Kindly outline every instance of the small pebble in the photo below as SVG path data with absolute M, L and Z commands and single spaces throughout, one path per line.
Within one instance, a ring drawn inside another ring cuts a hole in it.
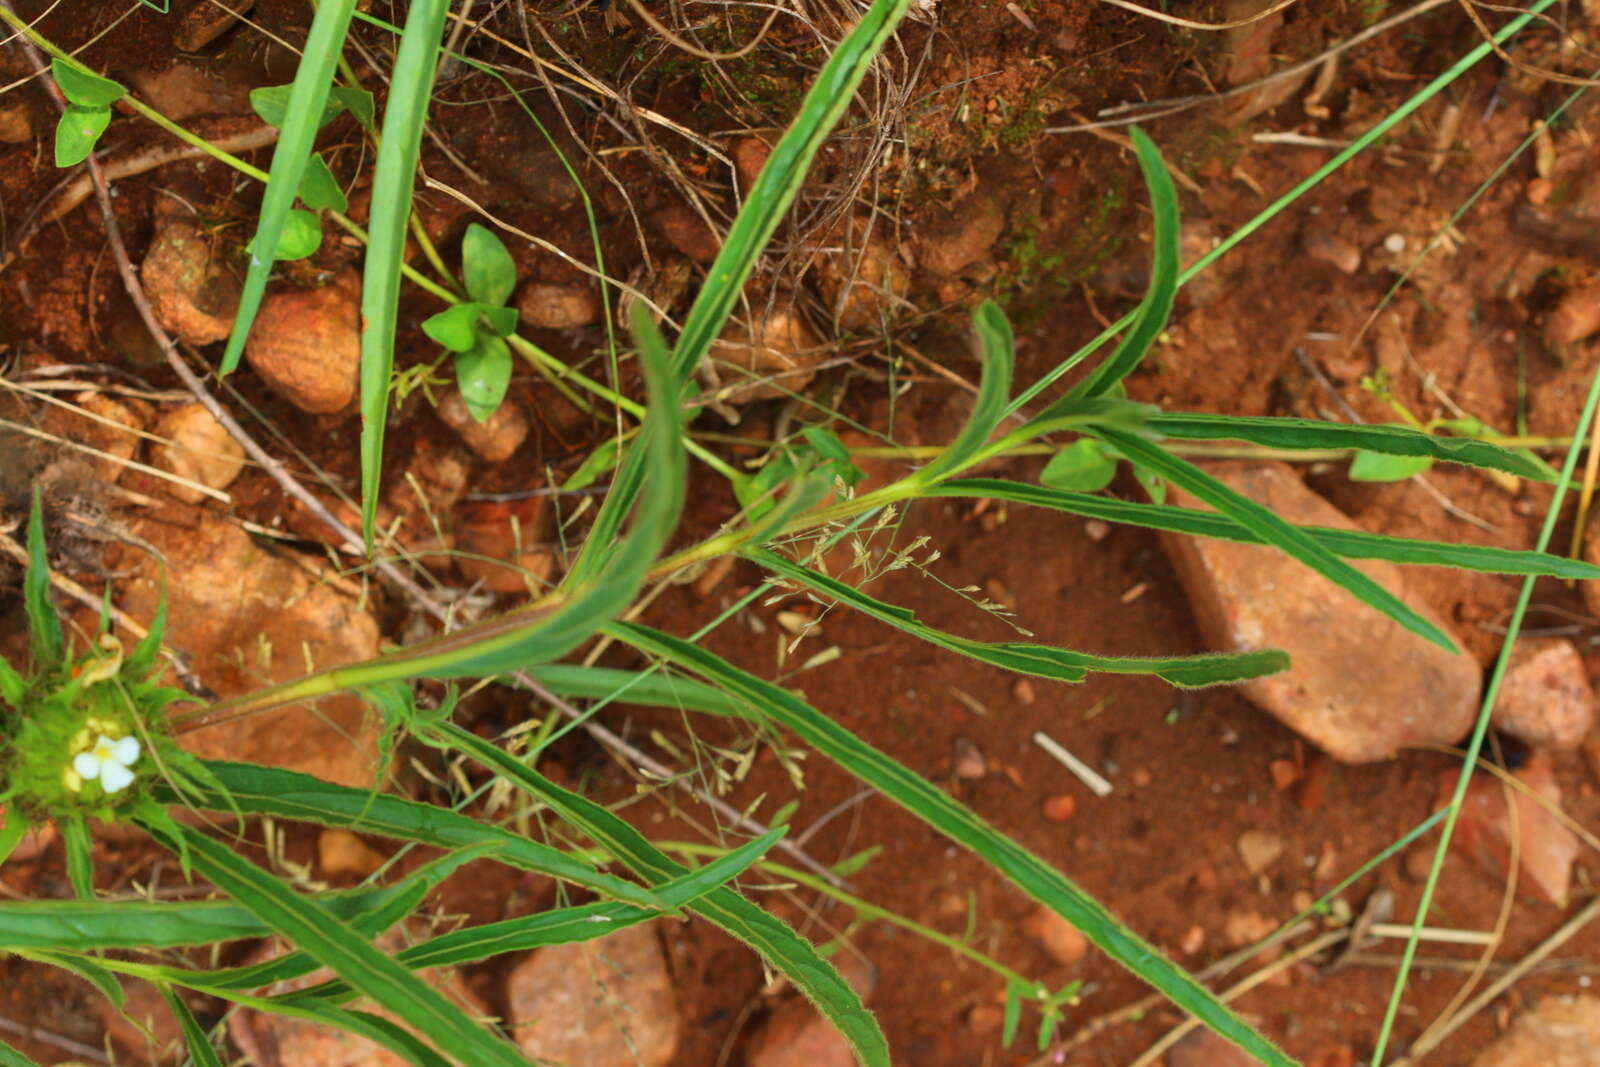
M 1253 829 L 1243 832 L 1238 839 L 1237 846 L 1246 868 L 1253 875 L 1261 874 L 1281 855 L 1285 848 L 1285 843 L 1282 838 L 1268 832 Z
M 1192 956 L 1200 952 L 1205 942 L 1205 931 L 1203 927 L 1197 924 L 1190 927 L 1179 941 L 1179 949 L 1183 954 Z
M 1097 543 L 1104 540 L 1112 531 L 1109 524 L 1101 520 L 1091 519 L 1085 522 L 1084 527 L 1086 535 L 1093 541 Z
M 317 843 L 319 872 L 326 877 L 345 875 L 364 877 L 378 870 L 386 860 L 385 856 L 348 830 L 329 828 L 320 832 Z
M 1032 683 L 1026 679 L 1019 679 L 1013 686 L 1013 695 L 1021 704 L 1030 705 L 1035 702 L 1036 696 Z
M 1042 812 L 1045 818 L 1054 822 L 1065 822 L 1072 818 L 1076 809 L 1076 799 L 1067 793 L 1046 798 L 1042 806 Z
M 981 751 L 974 742 L 963 737 L 955 739 L 953 767 L 956 777 L 963 780 L 975 780 L 983 778 L 987 773 L 987 764 Z
M 518 404 L 508 398 L 482 423 L 473 416 L 459 390 L 452 388 L 437 404 L 436 413 L 442 421 L 457 433 L 465 444 L 485 460 L 495 463 L 509 459 L 526 438 L 529 431 L 528 420 Z
M 152 449 L 152 465 L 192 482 L 217 490 L 225 489 L 241 473 L 244 463 L 244 449 L 211 414 L 205 407 L 198 403 L 190 403 L 177 408 L 164 415 L 155 427 L 155 433 L 165 440 Z M 180 499 L 193 503 L 204 499 L 204 494 L 190 486 L 170 483 L 167 490 Z
M 1031 938 L 1058 963 L 1070 965 L 1082 959 L 1087 952 L 1088 942 L 1084 934 L 1057 913 L 1046 907 L 1041 907 L 1022 921 L 1021 929 L 1024 934 Z
M 1384 243 L 1385 250 L 1391 254 L 1398 255 L 1405 252 L 1407 248 L 1407 239 L 1403 234 L 1397 233 L 1392 233 L 1385 238 Z
M 1004 1023 L 1004 1012 L 1002 1007 L 990 1004 L 981 1004 L 972 1008 L 967 1014 L 967 1027 L 977 1037 L 989 1037 L 999 1033 Z
M 1300 770 L 1292 760 L 1284 759 L 1278 759 L 1269 762 L 1269 772 L 1275 788 L 1281 791 L 1290 788 L 1300 779 Z
M 1134 786 L 1142 788 L 1150 785 L 1153 779 L 1151 774 L 1146 768 L 1137 768 L 1130 774 L 1130 780 Z

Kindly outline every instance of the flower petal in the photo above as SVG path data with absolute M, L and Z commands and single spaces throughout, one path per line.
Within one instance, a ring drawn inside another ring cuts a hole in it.
M 102 761 L 90 751 L 78 754 L 73 760 L 72 767 L 84 780 L 92 780 L 98 778 L 101 773 Z
M 119 763 L 126 767 L 130 767 L 138 760 L 141 750 L 139 741 L 134 736 L 130 735 L 122 738 L 116 742 L 112 748 L 112 757 Z
M 114 761 L 108 761 L 101 766 L 100 775 L 101 785 L 107 794 L 118 792 L 133 782 L 135 774 L 121 764 Z

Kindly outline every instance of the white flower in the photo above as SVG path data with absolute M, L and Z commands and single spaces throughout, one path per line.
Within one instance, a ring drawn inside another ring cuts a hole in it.
M 129 768 L 139 759 L 141 749 L 136 737 L 126 736 L 115 740 L 101 733 L 91 748 L 77 755 L 73 760 L 72 769 L 84 781 L 99 780 L 104 791 L 108 794 L 117 792 L 131 784 L 135 776 Z

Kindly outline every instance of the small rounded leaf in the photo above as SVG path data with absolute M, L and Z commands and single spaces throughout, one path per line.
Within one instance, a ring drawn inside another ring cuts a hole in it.
M 468 294 L 476 301 L 497 306 L 504 305 L 516 285 L 516 266 L 504 245 L 493 232 L 475 222 L 468 226 L 463 239 L 462 252 L 463 278 Z
M 473 417 L 480 422 L 485 422 L 499 407 L 508 388 L 511 371 L 511 356 L 508 348 L 500 338 L 492 336 L 480 336 L 470 351 L 458 355 L 456 359 L 457 382 L 464 401 Z
M 111 118 L 110 110 L 107 106 L 86 107 L 73 104 L 68 107 L 58 122 L 55 141 L 55 163 L 58 168 L 74 166 L 87 158 L 100 136 L 108 126 Z
M 121 98 L 125 92 L 124 88 L 118 83 L 91 73 L 86 69 L 58 58 L 52 60 L 51 70 L 53 78 L 70 104 L 88 108 L 102 108 Z

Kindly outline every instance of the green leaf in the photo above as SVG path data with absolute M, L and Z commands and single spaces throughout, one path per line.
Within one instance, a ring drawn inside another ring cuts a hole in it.
M 616 468 L 621 455 L 621 439 L 614 437 L 597 446 L 585 459 L 561 487 L 564 492 L 575 492 L 591 485 L 602 475 Z
M 1040 474 L 1040 482 L 1054 489 L 1081 491 L 1093 493 L 1104 489 L 1114 478 L 1116 471 L 1116 460 L 1110 456 L 1103 443 L 1093 438 L 1079 438 L 1057 452 L 1048 462 Z
M 294 84 L 259 87 L 251 90 L 249 96 L 251 107 L 262 121 L 268 125 L 281 130 L 284 126 L 292 104 Z M 314 128 L 319 129 L 341 113 L 345 105 L 337 90 L 330 90 L 328 97 L 322 105 L 322 113 Z
M 82 108 L 107 108 L 124 95 L 126 90 L 118 83 L 95 74 L 79 64 L 56 56 L 51 62 L 52 77 L 69 103 Z
M 474 1064 L 526 1067 L 522 1058 L 510 1045 L 489 1034 L 443 996 L 401 964 L 375 949 L 364 937 L 314 903 L 303 900 L 282 882 L 257 868 L 225 846 L 186 826 L 181 833 L 196 870 L 298 947 L 328 967 L 377 1004 L 395 1014 L 453 1056 Z
M 470 964 L 495 956 L 557 944 L 581 942 L 601 937 L 623 928 L 659 917 L 657 912 L 618 903 L 598 903 L 565 908 L 453 931 L 403 949 L 395 959 L 416 970 Z M 684 907 L 737 876 L 762 857 L 782 834 L 775 829 L 734 849 L 711 863 L 655 887 L 658 894 L 671 908 Z M 263 976 L 257 968 L 237 968 L 230 972 L 214 972 L 201 976 L 205 984 L 246 988 L 300 976 L 315 968 L 315 963 L 305 963 L 293 970 Z M 330 981 L 303 991 L 302 995 L 337 1001 L 354 993 L 345 982 Z
M 1348 476 L 1355 481 L 1380 482 L 1392 482 L 1404 480 L 1429 469 L 1434 461 L 1429 457 L 1388 455 L 1364 450 L 1355 453 L 1349 465 Z
M 95 900 L 93 876 L 92 843 L 83 817 L 59 818 L 57 822 L 64 846 L 66 865 L 69 880 L 78 898 L 82 900 Z
M 336 86 L 330 88 L 330 98 L 349 110 L 364 129 L 370 130 L 375 128 L 375 114 L 374 95 L 369 91 L 358 87 Z
M 469 225 L 463 238 L 462 251 L 463 281 L 468 294 L 473 300 L 493 306 L 504 305 L 515 287 L 517 278 L 515 264 L 501 240 L 491 231 L 475 222 Z
M 986 300 L 973 312 L 973 323 L 983 361 L 979 392 L 970 416 L 954 442 L 917 474 L 919 482 L 926 484 L 962 466 L 980 451 L 1004 418 L 1014 370 L 1014 337 L 1003 311 L 992 300 Z
M 306 206 L 314 210 L 330 210 L 343 213 L 348 207 L 348 202 L 338 182 L 320 154 L 313 153 L 308 162 L 307 168 L 301 180 L 298 192 L 301 200 Z
M 486 422 L 499 407 L 508 389 L 512 367 L 512 359 L 508 348 L 502 338 L 476 334 L 472 348 L 455 356 L 455 367 L 458 386 L 469 412 L 480 423 Z
M 29 626 L 31 651 L 36 671 L 60 663 L 63 656 L 63 636 L 60 622 L 50 601 L 50 576 L 45 544 L 45 532 L 40 491 L 36 485 L 33 490 L 27 538 L 28 564 L 24 578 L 24 600 Z
M 256 232 L 248 244 L 251 253 L 233 326 L 218 369 L 223 377 L 235 370 L 259 308 L 274 260 L 264 252 L 280 248 L 280 235 L 288 222 L 328 99 L 330 83 L 356 0 L 322 0 L 316 8 L 279 126 L 281 132 L 274 150 L 268 181 L 259 210 Z M 375 214 L 380 190 L 374 189 Z
M 423 127 L 426 120 L 449 0 L 415 0 L 409 7 L 405 28 L 392 66 L 378 154 L 374 170 L 367 247 L 364 266 L 361 311 L 363 322 L 360 369 L 362 536 L 368 555 L 374 550 L 374 529 L 381 472 L 387 405 L 392 378 L 401 268 Z M 332 4 L 325 0 L 318 16 Z
M 0 1039 L 0 1067 L 38 1067 L 35 1063 L 12 1046 Z
M 619 622 L 607 627 L 607 632 L 636 648 L 676 664 L 739 697 L 942 834 L 982 858 L 1025 894 L 1051 908 L 1083 933 L 1106 954 L 1155 987 L 1199 1021 L 1265 1063 L 1277 1067 L 1294 1067 L 1294 1062 L 1235 1015 L 1210 992 L 1110 914 L 1101 904 L 1047 863 L 1022 848 L 937 787 L 870 746 L 787 691 L 738 669 L 701 647 L 638 624 Z
M 673 354 L 672 367 L 676 379 L 682 382 L 699 363 L 723 327 L 761 250 L 765 247 L 799 189 L 817 151 L 848 108 L 861 81 L 907 9 L 909 0 L 874 0 L 845 39 L 841 41 L 811 84 L 792 123 L 775 145 L 750 190 L 687 317 Z
M 567 664 L 549 664 L 530 668 L 526 673 L 534 680 L 555 694 L 571 699 L 590 699 L 621 702 L 626 704 L 664 707 L 732 717 L 744 717 L 745 710 L 742 705 L 713 687 L 658 670 L 642 672 Z
M 1129 132 L 1150 197 L 1153 220 L 1152 260 L 1149 286 L 1129 330 L 1112 354 L 1067 394 L 1069 398 L 1095 397 L 1105 394 L 1137 367 L 1165 325 L 1172 309 L 1178 285 L 1180 220 L 1176 192 L 1169 173 L 1157 147 L 1139 127 L 1131 126 Z M 1055 404 L 1040 415 L 1041 420 L 1049 417 Z
M 428 337 L 452 352 L 465 353 L 472 349 L 477 339 L 475 327 L 480 312 L 489 306 L 479 303 L 464 303 L 451 306 L 423 321 L 421 328 Z
M 488 844 L 495 845 L 494 858 L 500 862 L 553 877 L 641 907 L 662 909 L 662 900 L 649 891 L 617 877 L 603 873 L 555 849 L 445 809 L 324 782 L 310 776 L 251 764 L 205 761 L 205 765 L 220 785 L 194 789 L 191 805 L 203 809 L 229 810 L 231 800 L 242 812 L 297 820 L 453 849 Z M 157 797 L 167 803 L 181 803 L 185 798 L 167 786 L 157 786 Z
M 207 900 L 178 903 L 140 900 L 34 900 L 0 902 L 0 949 L 165 949 L 268 936 L 273 931 L 246 909 L 230 901 Z M 411 876 L 396 885 L 319 894 L 318 903 L 340 918 L 357 924 L 373 916 L 380 930 L 397 921 L 436 883 L 435 879 L 418 880 Z M 468 858 L 483 855 L 482 850 L 461 850 Z
M 17 953 L 22 957 L 63 969 L 93 986 L 102 997 L 109 1001 L 119 1010 L 123 1008 L 126 998 L 123 988 L 111 971 L 99 961 L 75 953 L 48 951 Z
M 158 985 L 159 991 L 183 1033 L 187 1049 L 195 1067 L 223 1067 L 208 1036 L 195 1018 L 185 1002 L 166 985 Z
M 280 261 L 291 261 L 304 258 L 314 253 L 321 246 L 322 234 L 320 222 L 314 213 L 296 207 L 288 212 L 278 236 L 278 242 L 273 259 Z
M 1198 468 L 1151 443 L 1114 429 L 1096 428 L 1089 431 L 1105 439 L 1131 460 L 1177 485 L 1350 593 L 1415 633 L 1446 650 L 1455 652 L 1454 644 L 1437 627 L 1362 572 L 1337 558 L 1319 543 L 1257 503 L 1227 487 Z
M 109 107 L 85 107 L 77 105 L 69 105 L 59 119 L 56 129 L 54 161 L 57 168 L 72 167 L 84 161 L 93 150 L 96 143 L 109 125 L 111 115 Z
M 625 520 L 644 490 L 647 469 L 653 462 L 648 441 L 636 441 L 628 449 L 582 548 L 570 567 L 562 586 L 575 588 L 594 580 L 597 573 L 606 567 Z M 642 302 L 633 302 L 631 313 L 631 327 L 645 367 L 669 366 L 671 359 L 658 327 L 643 309 Z M 670 370 L 662 389 L 677 381 Z
M 1081 682 L 1088 671 L 1154 675 L 1173 685 L 1185 687 L 1234 683 L 1279 672 L 1289 667 L 1288 655 L 1276 650 L 1155 658 L 1105 656 L 1021 642 L 984 643 L 955 636 L 918 622 L 911 611 L 876 600 L 851 585 L 795 563 L 769 550 L 755 549 L 745 554 L 773 573 L 825 595 L 933 645 L 1009 670 L 1065 682 Z
M 482 326 L 498 337 L 506 337 L 515 331 L 519 315 L 518 309 L 511 307 L 497 307 L 485 305 L 481 313 Z
M 0 866 L 2 866 L 31 827 L 31 822 L 13 807 L 0 815 L 4 822 L 0 824 Z
M 864 473 L 854 463 L 849 449 L 835 433 L 823 427 L 806 427 L 801 430 L 801 435 L 810 446 L 825 462 L 832 477 L 842 480 L 848 485 L 854 486 L 864 478 Z
M 0 704 L 8 705 L 15 710 L 21 710 L 23 700 L 29 688 L 29 682 L 0 655 Z
M 690 906 L 693 911 L 752 946 L 794 982 L 851 1044 L 859 1058 L 870 1067 L 888 1067 L 888 1048 L 874 1018 L 862 1005 L 856 993 L 814 949 L 783 925 L 726 886 L 711 890 Z M 560 787 L 492 745 L 450 722 L 438 724 L 432 732 L 452 748 L 467 754 L 550 806 L 557 815 L 583 832 L 622 863 L 655 885 L 683 875 L 686 869 L 669 858 L 631 826 L 596 803 Z
M 1098 496 L 1053 490 L 997 479 L 974 478 L 950 481 L 927 489 L 924 496 L 1005 500 L 1123 524 L 1246 543 L 1266 543 L 1262 536 L 1215 512 L 1124 501 Z M 1398 538 L 1358 531 L 1319 527 L 1296 527 L 1330 551 L 1342 557 L 1385 560 L 1401 564 L 1450 567 L 1488 573 L 1549 576 L 1566 579 L 1589 580 L 1600 579 L 1600 566 L 1544 553 Z
M 1354 449 L 1395 456 L 1424 457 L 1483 468 L 1492 469 L 1546 483 L 1556 481 L 1552 471 L 1534 458 L 1490 442 L 1429 434 L 1406 426 L 1342 424 L 1290 418 L 1227 416 L 1207 414 L 1163 413 L 1151 416 L 1147 428 L 1166 437 L 1187 440 L 1240 440 L 1286 450 L 1315 449 Z

